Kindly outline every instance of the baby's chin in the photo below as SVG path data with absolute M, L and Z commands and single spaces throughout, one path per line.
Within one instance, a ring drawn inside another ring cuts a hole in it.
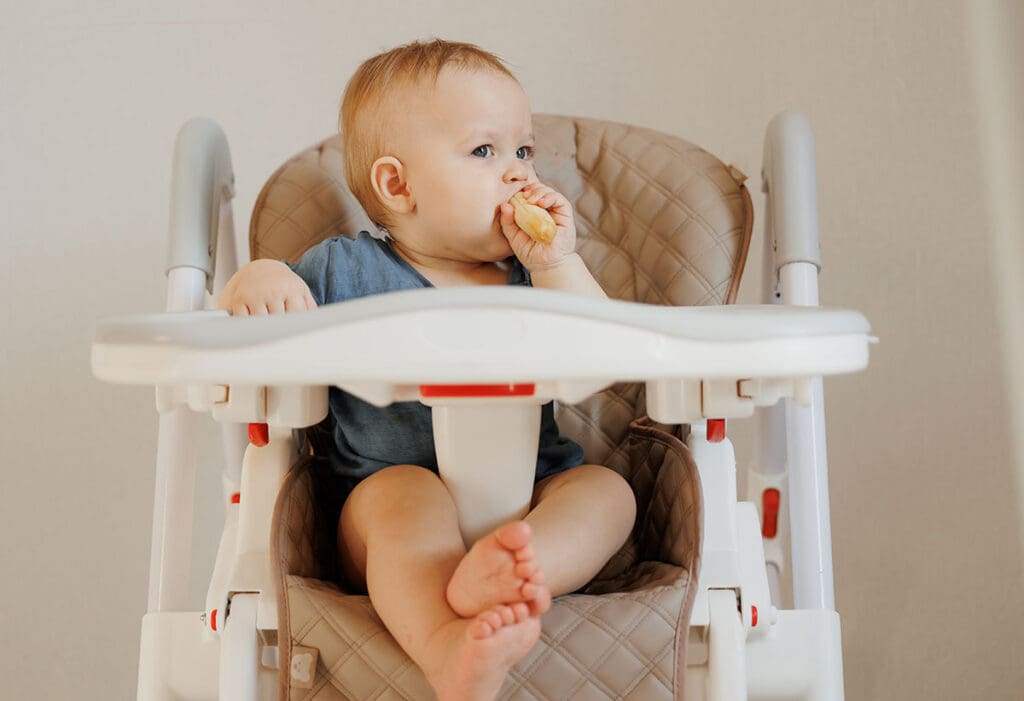
M 486 247 L 486 251 L 483 253 L 482 258 L 490 262 L 499 262 L 507 259 L 513 255 L 512 249 L 504 235 L 499 230 L 498 234 L 501 238 L 500 242 L 495 240 L 493 244 L 489 243 Z

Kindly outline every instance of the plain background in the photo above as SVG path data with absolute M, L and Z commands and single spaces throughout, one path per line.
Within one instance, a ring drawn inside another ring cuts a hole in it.
M 1021 55 L 999 49 L 1024 40 L 1019 3 L 996 5 L 941 0 L 815 0 L 768 2 L 368 2 L 203 0 L 4 2 L 0 14 L 0 338 L 2 475 L 0 617 L 0 695 L 14 699 L 127 699 L 134 695 L 139 628 L 146 601 L 156 421 L 151 390 L 99 384 L 88 371 L 89 344 L 97 318 L 161 310 L 171 151 L 177 129 L 190 116 L 212 116 L 228 134 L 237 176 L 236 222 L 244 233 L 258 188 L 283 159 L 333 132 L 341 89 L 360 60 L 400 43 L 437 36 L 476 43 L 508 59 L 539 112 L 583 115 L 650 126 L 696 142 L 748 174 L 760 216 L 759 173 L 764 128 L 775 112 L 794 108 L 809 116 L 817 136 L 823 303 L 862 310 L 881 339 L 866 373 L 826 381 L 837 607 L 842 614 L 848 699 L 1017 699 L 1024 687 L 1021 508 L 1024 420 L 1021 211 Z M 209 572 L 221 515 L 212 429 L 199 478 L 196 572 Z M 757 301 L 761 244 L 755 243 L 740 301 Z M 736 423 L 741 460 L 749 435 Z M 192 586 L 198 610 L 205 583 Z

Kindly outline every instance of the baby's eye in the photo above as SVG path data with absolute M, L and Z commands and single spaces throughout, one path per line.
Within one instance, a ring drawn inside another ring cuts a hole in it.
M 494 153 L 492 145 L 482 145 L 477 147 L 472 151 L 472 155 L 477 157 L 486 158 Z
M 523 146 L 518 149 L 516 153 L 516 157 L 523 160 L 528 160 L 532 158 L 534 149 L 530 146 Z

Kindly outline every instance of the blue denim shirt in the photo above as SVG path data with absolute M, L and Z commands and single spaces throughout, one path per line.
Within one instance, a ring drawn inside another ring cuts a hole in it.
M 383 408 L 374 406 L 333 386 L 329 393 L 330 415 L 333 423 L 334 447 L 330 460 L 335 472 L 353 483 L 385 467 L 398 464 L 414 464 L 438 472 L 430 408 L 419 402 L 398 402 Z M 316 303 L 322 305 L 393 291 L 433 287 L 431 283 L 406 261 L 385 241 L 373 238 L 362 231 L 356 239 L 340 236 L 328 239 L 308 250 L 297 264 L 289 265 L 307 284 Z M 552 402 L 543 406 L 536 476 L 537 480 L 583 463 L 583 451 L 578 444 L 560 435 L 555 421 Z M 517 260 L 513 259 L 508 278 L 509 285 L 530 285 L 528 273 Z

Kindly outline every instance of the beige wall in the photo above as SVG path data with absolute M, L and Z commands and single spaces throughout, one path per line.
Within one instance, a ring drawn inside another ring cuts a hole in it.
M 129 698 L 134 692 L 139 619 L 145 608 L 156 420 L 150 391 L 99 384 L 88 373 L 88 347 L 97 317 L 160 309 L 171 147 L 181 122 L 200 113 L 218 119 L 229 135 L 238 181 L 237 218 L 243 226 L 262 180 L 287 156 L 332 131 L 340 89 L 360 59 L 396 43 L 436 35 L 478 43 L 508 58 L 540 111 L 580 114 L 653 126 L 704 145 L 757 180 L 765 123 L 780 109 L 803 110 L 816 128 L 823 256 L 822 300 L 863 310 L 881 338 L 868 372 L 827 382 L 837 604 L 843 619 L 849 699 L 1018 699 L 1023 683 L 1019 455 L 1014 455 L 1011 422 L 1022 428 L 1024 388 L 1003 382 L 1020 342 L 1020 275 L 1020 212 L 990 193 L 1021 170 L 1006 159 L 999 124 L 1011 124 L 1020 145 L 1020 120 L 993 118 L 1001 93 L 982 40 L 993 24 L 979 5 L 944 1 L 626 2 L 241 2 L 10 2 L 4 3 L 0 36 L 0 237 L 2 528 L 0 677 L 6 698 Z M 211 452 L 200 480 L 199 570 L 209 569 L 218 515 Z M 761 248 L 755 247 L 742 297 L 755 301 Z M 735 431 L 740 449 L 749 443 L 746 426 Z M 1020 90 L 1021 72 L 1001 64 Z M 996 15 L 998 29 L 1024 39 Z M 199 607 L 203 582 L 192 587 Z

